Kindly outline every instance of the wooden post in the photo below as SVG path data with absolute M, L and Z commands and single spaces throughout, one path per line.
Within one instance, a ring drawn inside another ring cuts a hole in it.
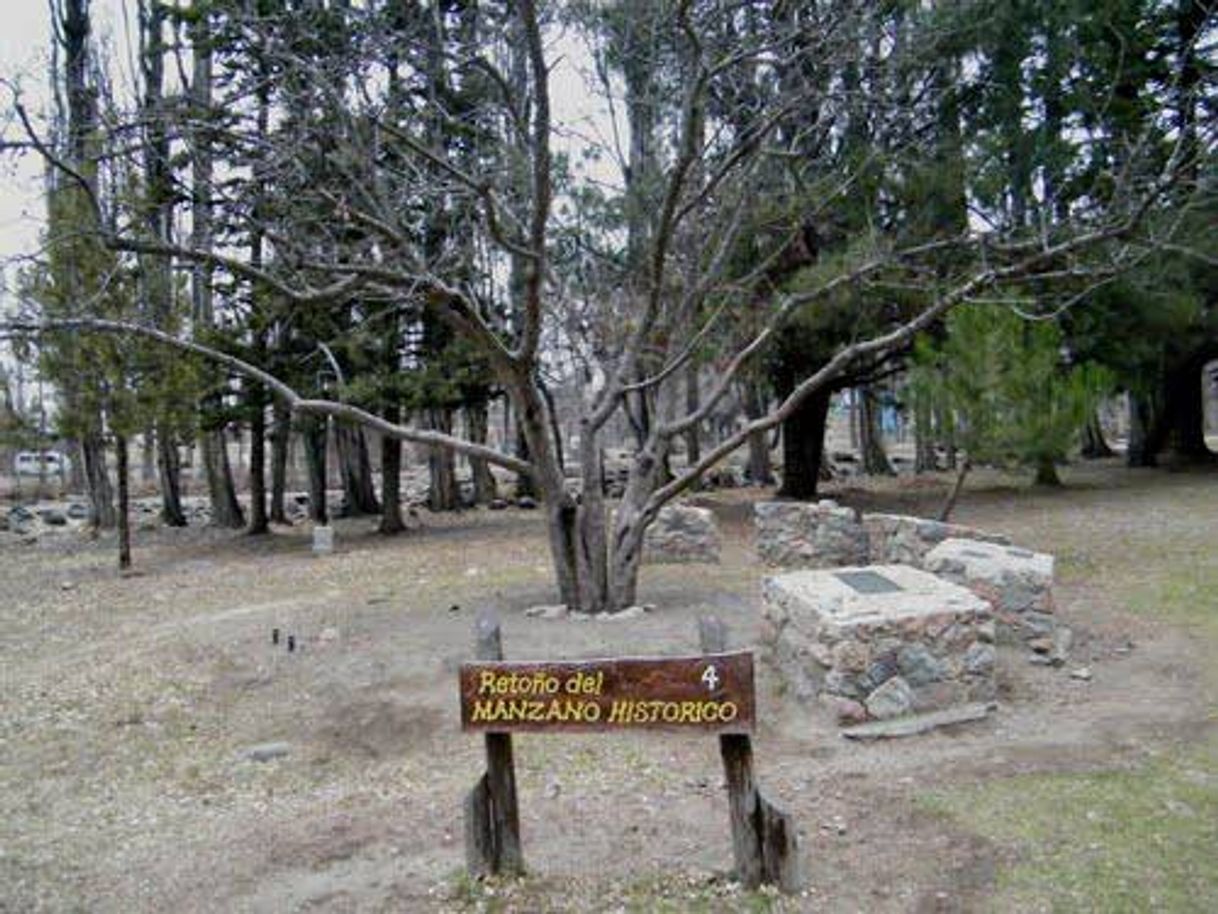
M 519 819 L 512 751 L 511 735 L 506 733 L 489 733 L 485 735 L 487 754 L 487 771 L 467 796 L 465 803 L 465 834 L 467 867 L 471 876 L 518 874 L 524 870 L 519 830 Z M 475 625 L 475 652 L 477 660 L 503 660 L 500 624 L 493 610 L 483 610 L 478 616 Z
M 748 888 L 755 888 L 764 883 L 773 884 L 787 892 L 795 892 L 799 886 L 799 859 L 797 834 L 791 817 L 765 798 L 754 783 L 751 738 L 746 734 L 722 734 L 719 739 L 728 792 L 730 817 L 737 879 Z M 724 653 L 727 649 L 727 630 L 722 621 L 712 615 L 699 619 L 700 648 L 706 653 Z

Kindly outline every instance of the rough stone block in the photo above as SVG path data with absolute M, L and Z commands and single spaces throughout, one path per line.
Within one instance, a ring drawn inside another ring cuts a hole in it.
M 823 701 L 851 709 L 854 718 L 861 706 L 870 718 L 883 719 L 994 698 L 995 688 L 990 603 L 968 589 L 905 564 L 788 572 L 765 579 L 763 586 L 762 646 L 787 690 L 801 700 L 819 696 Z
M 671 505 L 660 510 L 655 520 L 648 528 L 645 535 L 643 561 L 651 564 L 672 563 L 718 563 L 720 559 L 720 536 L 713 514 L 709 509 L 685 505 Z
M 868 536 L 869 561 L 874 564 L 906 564 L 921 568 L 928 552 L 948 538 L 962 538 L 1004 544 L 1010 543 L 1007 538 L 998 534 L 991 534 L 969 527 L 911 516 L 875 513 L 863 515 L 862 524 Z
M 1025 549 L 968 539 L 949 538 L 925 555 L 926 569 L 947 580 L 963 585 L 992 604 L 998 624 L 1009 633 L 1027 637 L 1050 636 L 1055 628 L 1053 593 L 1054 556 Z
M 799 568 L 821 568 L 862 564 L 867 561 L 868 549 L 867 536 L 854 509 L 842 507 L 830 500 L 823 500 L 815 504 L 796 502 L 761 502 L 754 505 L 758 555 L 762 561 L 773 566 Z

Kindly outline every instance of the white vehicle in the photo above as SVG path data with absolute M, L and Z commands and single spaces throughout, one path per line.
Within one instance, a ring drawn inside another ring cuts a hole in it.
M 38 452 L 24 451 L 17 454 L 14 460 L 14 471 L 17 476 L 66 476 L 70 470 L 71 462 L 67 456 L 55 451 L 46 451 Z

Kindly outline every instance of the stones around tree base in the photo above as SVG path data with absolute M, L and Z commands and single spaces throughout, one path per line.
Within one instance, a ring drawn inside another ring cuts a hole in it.
M 948 538 L 926 554 L 924 567 L 944 579 L 962 585 L 992 604 L 996 620 L 1005 632 L 1023 638 L 1047 638 L 1046 654 L 1052 650 L 1052 638 L 1056 625 L 1052 587 L 1054 568 L 1054 556 L 1025 549 L 969 539 Z
M 715 563 L 720 561 L 720 537 L 713 513 L 709 509 L 687 505 L 670 505 L 660 510 L 657 516 L 645 532 L 643 562 L 653 564 Z
M 785 688 L 801 701 L 820 696 L 843 721 L 858 717 L 860 706 L 868 719 L 890 719 L 995 698 L 995 659 L 990 604 L 965 588 L 909 566 L 889 565 L 824 570 L 804 570 L 769 577 L 763 584 L 762 646 Z

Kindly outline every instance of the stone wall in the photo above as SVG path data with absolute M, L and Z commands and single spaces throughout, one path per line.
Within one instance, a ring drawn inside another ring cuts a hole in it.
M 911 516 L 875 513 L 863 515 L 862 524 L 867 533 L 869 545 L 869 561 L 874 564 L 895 563 L 923 567 L 926 554 L 943 541 L 950 538 L 961 538 L 1009 545 L 1009 540 L 1001 535 L 988 533 L 970 527 Z
M 696 563 L 701 562 L 716 563 L 720 562 L 720 536 L 713 514 L 709 509 L 685 505 L 671 505 L 662 509 L 645 533 L 643 562 L 652 564 L 673 563 Z
M 925 556 L 926 569 L 942 578 L 962 585 L 991 603 L 997 620 L 1004 631 L 1017 637 L 1031 638 L 1050 635 L 1056 627 L 1052 589 L 1055 562 L 1053 556 L 1020 548 L 963 538 L 949 538 L 936 547 Z
M 815 504 L 799 502 L 759 502 L 754 505 L 757 552 L 762 561 L 772 566 L 796 568 L 820 568 L 867 563 L 869 553 L 867 534 L 854 510 L 840 506 L 832 500 L 823 500 Z
M 884 719 L 937 710 L 969 702 L 990 702 L 995 696 L 995 631 L 989 603 L 967 589 L 903 564 L 823 571 L 798 571 L 767 578 L 763 585 L 762 647 L 785 687 L 800 700 L 818 698 L 833 709 L 841 722 Z

